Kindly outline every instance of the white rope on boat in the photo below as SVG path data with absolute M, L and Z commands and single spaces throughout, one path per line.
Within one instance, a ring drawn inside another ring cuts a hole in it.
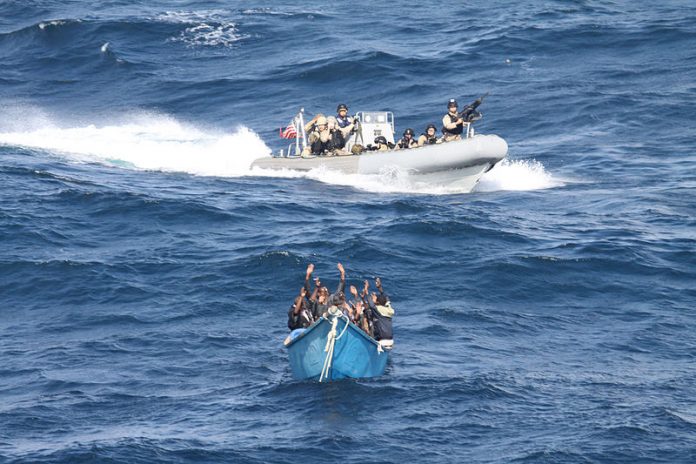
M 327 340 L 325 348 L 326 355 L 319 381 L 322 382 L 328 378 L 332 363 L 334 351 L 335 343 L 338 340 L 344 335 L 349 325 L 349 320 L 338 308 L 333 307 L 329 309 L 329 315 L 332 319 L 332 326 L 327 336 Z M 336 336 L 337 330 L 337 325 L 340 318 L 346 319 L 345 325 L 340 335 Z

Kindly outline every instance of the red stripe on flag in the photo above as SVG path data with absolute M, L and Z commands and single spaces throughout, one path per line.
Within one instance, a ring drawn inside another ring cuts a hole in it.
M 281 131 L 280 136 L 282 138 L 289 139 L 296 138 L 297 136 L 297 132 L 293 121 L 292 120 L 282 133 Z

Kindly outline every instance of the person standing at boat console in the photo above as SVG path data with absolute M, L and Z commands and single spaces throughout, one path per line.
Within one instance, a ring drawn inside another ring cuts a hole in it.
M 352 124 L 352 119 L 348 117 L 348 109 L 347 105 L 343 104 L 339 104 L 337 107 L 337 114 L 336 118 L 339 126 L 342 130 Z
M 338 126 L 343 136 L 347 140 L 350 136 L 350 134 L 356 132 L 358 129 L 358 123 L 359 121 L 357 117 L 352 117 L 348 116 L 348 107 L 344 104 L 339 104 L 337 108 L 337 114 L 336 118 Z
M 450 99 L 448 103 L 448 113 L 443 118 L 443 126 L 442 131 L 444 135 L 444 141 L 447 142 L 461 139 L 461 135 L 464 130 L 464 121 L 458 113 L 458 105 L 456 99 Z

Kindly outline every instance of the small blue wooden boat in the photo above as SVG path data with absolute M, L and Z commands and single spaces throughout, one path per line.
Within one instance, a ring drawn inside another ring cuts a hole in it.
M 286 341 L 293 378 L 300 380 L 309 379 L 323 381 L 328 381 L 346 378 L 369 378 L 383 375 L 389 355 L 376 340 L 372 338 L 342 315 L 331 314 L 327 317 L 323 317 L 299 334 L 293 333 Z

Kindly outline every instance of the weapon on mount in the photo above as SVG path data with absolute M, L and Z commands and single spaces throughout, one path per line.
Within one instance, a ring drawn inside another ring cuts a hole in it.
M 482 103 L 485 97 L 489 95 L 488 92 L 483 95 L 468 105 L 463 108 L 459 115 L 465 122 L 473 122 L 481 119 L 483 115 L 477 109 Z

